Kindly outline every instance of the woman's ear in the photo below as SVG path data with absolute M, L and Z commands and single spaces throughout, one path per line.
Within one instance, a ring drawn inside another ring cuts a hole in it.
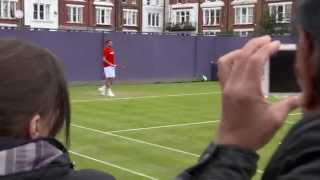
M 40 124 L 41 118 L 39 114 L 38 114 L 34 116 L 33 117 L 30 121 L 29 124 L 28 132 L 29 130 L 29 138 L 34 139 L 41 137 L 40 126 Z

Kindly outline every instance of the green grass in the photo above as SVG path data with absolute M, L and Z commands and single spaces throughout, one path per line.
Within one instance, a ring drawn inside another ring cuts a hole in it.
M 73 154 L 72 157 L 77 169 L 89 168 L 96 169 L 110 173 L 120 180 L 160 179 L 165 180 L 173 179 L 179 172 L 194 164 L 209 142 L 214 139 L 221 108 L 220 104 L 221 100 L 219 85 L 213 82 L 200 82 L 198 83 L 186 83 L 123 85 L 115 85 L 113 89 L 117 97 L 113 98 L 108 98 L 100 96 L 97 90 L 98 86 L 75 86 L 70 88 L 72 105 L 72 136 L 71 151 L 87 156 L 83 157 Z M 292 124 L 285 124 L 273 140 L 266 147 L 259 151 L 260 156 L 259 169 L 263 170 L 272 154 Z M 290 116 L 288 120 L 293 123 L 300 116 Z M 261 174 L 257 173 L 255 180 L 260 179 Z M 183 126 L 175 126 L 180 124 L 186 124 Z M 88 157 L 98 160 L 98 162 Z

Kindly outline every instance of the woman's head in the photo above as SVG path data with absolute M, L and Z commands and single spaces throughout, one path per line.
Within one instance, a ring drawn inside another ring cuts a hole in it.
M 0 136 L 4 137 L 23 138 L 30 139 L 42 137 L 55 137 L 65 124 L 66 133 L 65 131 L 66 142 L 69 143 L 70 110 L 69 97 L 66 82 L 60 65 L 55 56 L 51 54 L 48 50 L 39 47 L 28 43 L 16 40 L 0 40 L 0 124 Z

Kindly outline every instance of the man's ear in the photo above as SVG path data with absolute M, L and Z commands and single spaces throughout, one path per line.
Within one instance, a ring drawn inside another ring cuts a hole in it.
M 41 136 L 40 129 L 40 124 L 41 118 L 39 114 L 38 114 L 34 116 L 33 117 L 30 121 L 29 124 L 29 138 L 31 139 L 35 139 L 40 137 Z

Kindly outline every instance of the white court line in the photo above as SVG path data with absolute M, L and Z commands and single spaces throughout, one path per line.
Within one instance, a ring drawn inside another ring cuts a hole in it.
M 136 139 L 126 137 L 118 135 L 103 131 L 95 129 L 82 126 L 74 124 L 71 124 L 72 126 L 80 128 L 94 132 L 103 134 L 120 138 L 130 141 L 131 141 L 156 147 L 180 153 L 188 155 L 195 157 L 200 158 L 200 155 L 184 151 L 177 149 L 164 146 L 147 142 Z M 259 169 L 258 168 L 257 173 L 262 174 L 265 172 Z M 215 122 L 214 120 L 213 122 Z
M 144 130 L 148 128 L 146 128 L 132 129 L 107 132 L 95 129 L 82 126 L 74 124 L 71 124 L 72 126 L 88 130 L 94 132 L 103 134 L 116 137 L 130 141 L 132 141 L 138 143 L 149 145 L 155 147 L 161 148 L 167 150 L 176 152 L 188 155 L 199 158 L 201 156 L 200 155 L 184 151 L 177 149 L 164 146 L 147 142 L 140 140 L 117 135 L 110 132 L 120 132 L 129 131 L 136 130 L 134 131 L 140 130 Z M 71 151 L 69 152 L 73 154 L 94 161 L 110 166 L 129 172 L 152 180 L 158 180 L 155 178 L 147 175 L 131 170 L 125 168 L 100 160 L 91 157 L 78 153 Z M 149 127 L 153 129 L 158 128 L 172 127 L 183 126 L 194 125 L 198 124 L 215 123 L 219 121 L 220 120 L 215 120 L 217 121 L 210 121 L 195 123 L 189 123 L 173 125 L 162 126 L 154 127 Z M 289 114 L 289 116 L 295 116 L 303 114 L 301 113 L 291 113 L 293 114 Z M 262 174 L 265 172 L 257 168 L 257 172 L 258 174 Z M 286 123 L 292 124 L 295 122 L 287 122 Z
M 113 131 L 109 131 L 109 133 L 116 133 L 123 132 L 138 131 L 143 130 L 158 129 L 163 128 L 178 127 L 189 126 L 193 125 L 197 125 L 213 123 L 219 122 L 219 120 L 216 120 L 212 121 L 197 122 L 193 123 L 188 123 L 174 124 L 170 125 L 156 126 L 141 128 L 131 129 L 117 130 Z
M 221 92 L 204 92 L 202 93 L 189 93 L 175 94 L 171 94 L 155 96 L 142 96 L 132 97 L 114 98 L 105 98 L 87 99 L 88 100 L 84 99 L 73 100 L 70 102 L 75 103 L 88 102 L 105 101 L 113 101 L 128 100 L 145 99 L 159 98 L 170 97 L 176 97 L 191 96 L 208 95 L 221 94 Z
M 151 146 L 170 151 L 179 153 L 184 154 L 195 157 L 199 158 L 200 156 L 200 155 L 188 152 L 173 148 L 160 145 L 151 143 L 144 141 L 136 139 L 123 136 L 115 134 L 108 132 L 95 129 L 78 125 L 77 125 L 73 123 L 70 125 L 76 127 L 83 129 L 94 132 L 98 133 L 115 137 L 123 139 L 129 141 L 134 142 Z
M 263 174 L 265 172 L 263 170 L 257 169 L 257 173 L 259 174 Z
M 109 133 L 115 133 L 124 132 L 139 131 L 143 130 L 158 129 L 164 128 L 177 127 L 189 126 L 193 125 L 197 125 L 213 123 L 217 123 L 221 120 L 215 120 L 213 121 L 207 121 L 191 123 L 184 123 L 168 125 L 156 126 L 147 127 L 143 128 L 127 129 L 119 130 L 109 131 Z M 295 116 L 302 115 L 302 113 L 292 113 L 287 116 Z M 286 122 L 289 124 L 293 124 L 296 122 Z
M 144 177 L 151 180 L 158 180 L 157 178 L 149 176 L 145 174 L 135 171 L 119 166 L 108 162 L 97 159 L 80 153 L 72 151 L 69 151 L 70 153 L 80 157 L 94 161 L 102 164 L 116 168 L 130 173 L 133 174 L 143 177 Z
M 285 124 L 289 124 L 292 125 L 298 123 L 294 121 L 286 121 Z
M 304 114 L 302 113 L 292 113 L 287 116 L 299 116 Z M 285 121 L 285 124 L 289 124 L 292 125 L 297 123 L 297 121 Z
M 287 116 L 296 116 L 304 114 L 302 113 L 292 113 Z

